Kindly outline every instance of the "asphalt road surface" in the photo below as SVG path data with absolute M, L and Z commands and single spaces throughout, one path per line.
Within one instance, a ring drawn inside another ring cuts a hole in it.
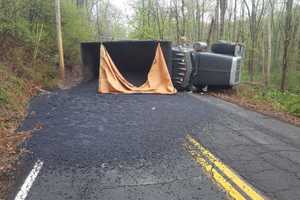
M 185 146 L 188 133 L 257 190 L 270 199 L 291 200 L 300 198 L 300 129 L 276 120 L 241 108 L 212 97 L 179 93 L 175 95 L 101 95 L 96 92 L 97 83 L 92 82 L 64 91 L 58 91 L 36 97 L 31 103 L 28 117 L 24 122 L 21 128 L 25 130 L 31 130 L 38 124 L 42 129 L 35 132 L 32 138 L 26 142 L 25 147 L 31 152 L 23 162 L 24 169 L 23 175 L 19 177 L 19 186 L 12 193 L 12 200 L 21 189 L 22 184 L 37 161 L 42 162 L 42 166 L 27 194 L 26 199 L 34 200 L 87 199 L 119 200 L 136 199 L 156 200 L 165 199 L 177 200 L 216 199 L 228 199 L 228 192 L 219 186 L 203 169 L 193 158 Z

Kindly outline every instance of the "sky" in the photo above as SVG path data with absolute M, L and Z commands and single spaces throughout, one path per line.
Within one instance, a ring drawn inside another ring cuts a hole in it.
M 133 13 L 132 9 L 129 4 L 130 2 L 134 2 L 133 1 L 127 0 L 110 0 L 109 2 L 117 8 L 121 10 L 123 14 L 123 15 L 127 15 L 129 17 L 133 15 Z
M 121 9 L 125 6 L 127 5 L 128 0 L 110 0 L 110 4 L 111 3 L 117 7 Z

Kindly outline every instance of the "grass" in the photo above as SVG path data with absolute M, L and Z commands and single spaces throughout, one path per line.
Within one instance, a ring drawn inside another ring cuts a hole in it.
M 24 69 L 19 69 L 18 73 L 11 72 L 10 68 L 5 65 L 1 64 L 0 65 L 0 119 L 6 118 L 6 119 L 11 117 L 11 115 L 14 115 L 14 118 L 19 118 L 15 116 L 24 115 L 24 111 L 29 100 L 36 92 L 35 90 L 40 87 L 47 88 L 52 88 L 56 86 L 56 75 L 51 69 L 43 68 L 42 66 L 40 70 L 36 70 L 24 67 Z M 0 129 L 3 125 L 0 120 Z
M 7 124 L 3 124 L 5 123 L 3 121 L 7 122 L 12 117 L 17 119 L 19 116 L 23 116 L 24 114 L 24 109 L 26 104 L 28 100 L 32 94 L 27 90 L 33 85 L 28 81 L 22 80 L 22 79 L 9 72 L 3 65 L 0 65 L 0 109 L 1 113 L 0 114 L 0 118 L 3 120 L 0 120 L 0 128 L 9 128 Z
M 275 111 L 279 111 L 286 112 L 294 116 L 300 117 L 300 71 L 293 67 L 288 71 L 287 86 L 287 91 L 282 93 L 279 89 L 281 78 L 281 69 L 275 69 L 271 72 L 270 83 L 268 88 L 264 88 L 262 82 L 263 79 L 261 71 L 257 70 L 255 74 L 255 84 L 243 84 L 237 88 L 237 92 L 236 95 L 246 98 L 255 102 L 268 104 L 272 106 Z M 242 71 L 242 80 L 245 82 L 249 82 L 249 78 L 247 70 L 245 66 Z
M 282 92 L 277 89 L 272 88 L 268 88 L 266 89 L 259 85 L 242 84 L 242 85 L 237 88 L 236 89 L 236 95 L 241 97 L 246 98 L 254 103 L 264 104 L 267 106 L 271 105 L 275 113 L 277 111 L 282 112 L 286 112 L 294 116 L 299 117 L 300 117 L 300 94 L 289 92 Z
M 258 90 L 254 98 L 259 100 L 263 100 L 271 102 L 274 107 L 279 110 L 285 111 L 295 116 L 296 116 L 300 117 L 300 95 L 289 92 L 282 92 L 275 89 L 269 89 L 265 90 Z

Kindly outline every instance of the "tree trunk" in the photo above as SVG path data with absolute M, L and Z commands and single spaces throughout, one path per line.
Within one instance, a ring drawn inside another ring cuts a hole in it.
M 245 33 L 244 35 L 245 31 L 244 21 L 245 17 L 245 5 L 243 1 L 242 4 L 241 15 L 240 26 L 241 30 L 240 33 L 241 41 L 244 42 L 245 40 Z
M 290 44 L 292 29 L 292 16 L 293 0 L 287 0 L 285 4 L 286 10 L 285 24 L 284 39 L 283 58 L 282 71 L 281 86 L 281 90 L 283 93 L 286 89 L 286 87 L 288 67 L 289 48 Z
M 203 40 L 205 32 L 204 33 L 205 25 L 204 15 L 205 13 L 205 0 L 202 1 L 202 5 L 201 20 L 201 40 Z
M 237 39 L 237 0 L 234 0 L 234 9 L 233 13 L 234 12 L 233 27 L 233 32 L 232 37 L 234 42 L 235 41 L 236 43 Z
M 266 88 L 267 84 L 266 85 L 267 79 L 267 71 L 266 54 L 266 46 L 265 37 L 265 33 L 264 29 L 261 33 L 261 52 L 262 72 L 263 76 L 262 81 L 265 88 Z
M 250 21 L 250 30 L 251 46 L 249 66 L 249 77 L 251 82 L 255 81 L 254 80 L 254 60 L 255 56 L 256 42 L 256 9 L 255 0 L 252 0 L 251 18 Z
M 225 16 L 227 8 L 228 0 L 219 0 L 220 12 L 220 38 L 223 39 L 224 39 L 224 35 L 225 21 Z
M 197 40 L 200 41 L 201 39 L 201 25 L 202 21 L 200 19 L 200 5 L 199 0 L 196 0 L 196 19 L 197 35 Z
M 253 39 L 251 39 L 251 48 L 249 52 L 249 59 L 248 70 L 250 82 L 253 82 L 254 80 L 254 63 L 255 49 L 256 45 L 255 44 L 255 40 Z
M 150 26 L 150 22 L 151 18 L 150 20 L 151 10 L 150 12 L 151 6 L 151 2 L 152 1 L 148 0 L 148 5 L 146 9 L 147 9 L 147 28 L 148 28 L 152 27 Z
M 62 38 L 61 21 L 60 4 L 60 0 L 55 0 L 56 22 L 57 35 L 57 39 L 59 55 L 59 71 L 60 79 L 63 85 L 65 78 L 65 71 L 64 60 L 63 43 Z
M 156 20 L 158 29 L 159 35 L 160 40 L 163 40 L 164 38 L 164 33 L 163 35 L 164 30 L 163 28 L 163 24 L 161 24 L 161 21 L 164 19 L 160 19 L 160 7 L 159 2 L 160 1 L 156 0 Z
M 212 18 L 210 26 L 208 35 L 207 42 L 208 48 L 210 46 L 211 38 L 213 29 L 214 29 L 215 24 L 215 20 L 216 19 Z
M 267 65 L 266 76 L 265 85 L 268 86 L 270 82 L 270 76 L 272 61 L 272 37 L 273 29 L 272 22 L 273 24 L 272 19 L 272 10 L 270 10 L 270 14 L 269 14 L 267 23 L 268 31 L 268 54 Z M 271 7 L 270 9 L 272 9 Z
M 233 26 L 232 21 L 232 16 L 233 14 L 232 7 L 228 13 L 227 26 L 227 31 L 225 31 L 226 24 L 225 23 L 224 28 L 223 39 L 228 40 L 235 41 L 232 38 L 233 34 L 232 33 L 233 31 L 231 30 Z
M 85 5 L 85 1 L 83 0 L 76 0 L 77 7 L 83 7 Z
M 176 36 L 177 44 L 179 44 L 180 40 L 179 42 L 180 38 L 180 33 L 179 20 L 178 5 L 178 4 L 177 0 L 173 0 L 175 8 L 175 12 L 176 28 Z
M 142 0 L 142 27 L 144 33 L 145 25 L 145 0 Z
M 298 39 L 298 46 L 297 53 L 298 51 L 297 63 L 296 70 L 299 71 L 300 71 L 300 39 Z
M 219 7 L 220 3 L 219 1 L 221 0 L 217 0 L 216 5 L 215 11 L 214 24 L 214 40 L 218 40 L 219 38 Z
M 185 36 L 186 32 L 185 34 L 186 30 L 186 23 L 185 8 L 185 1 L 183 0 L 182 0 L 181 4 L 182 3 L 181 7 L 182 17 L 182 29 L 181 36 Z
M 238 26 L 238 30 L 237 34 L 236 38 L 237 37 L 236 41 L 239 42 L 243 42 L 243 31 L 244 23 L 243 25 L 244 19 L 244 4 L 242 0 L 241 5 L 240 18 L 238 22 L 237 21 Z
M 99 9 L 99 3 L 101 3 L 97 1 L 96 4 L 96 18 L 97 28 L 98 38 L 100 42 L 101 40 L 101 33 L 100 22 L 99 11 L 100 7 Z

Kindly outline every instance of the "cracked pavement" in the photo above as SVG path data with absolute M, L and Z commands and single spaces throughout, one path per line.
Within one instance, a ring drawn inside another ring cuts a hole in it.
M 300 199 L 300 128 L 293 126 L 239 107 L 212 97 L 185 94 L 181 93 L 172 96 L 156 95 L 101 95 L 96 93 L 96 82 L 92 82 L 64 91 L 58 91 L 33 98 L 28 112 L 35 115 L 29 115 L 20 129 L 30 130 L 38 123 L 43 124 L 43 129 L 35 132 L 32 138 L 25 143 L 25 147 L 32 152 L 24 159 L 23 164 L 29 170 L 24 170 L 24 177 L 38 158 L 44 162 L 44 166 L 30 191 L 27 199 L 106 199 L 185 199 L 228 199 L 226 195 L 202 170 L 184 148 L 185 136 L 189 133 L 248 182 L 271 199 Z M 19 183 L 23 181 L 20 175 Z
M 220 111 L 213 122 L 209 122 L 204 126 L 198 128 L 203 130 L 193 133 L 200 141 L 224 162 L 232 168 L 241 176 L 256 188 L 272 199 L 299 199 L 300 177 L 300 128 L 276 120 L 251 111 L 247 111 L 237 106 L 212 97 L 201 97 L 192 95 L 202 102 L 211 105 L 215 105 Z

